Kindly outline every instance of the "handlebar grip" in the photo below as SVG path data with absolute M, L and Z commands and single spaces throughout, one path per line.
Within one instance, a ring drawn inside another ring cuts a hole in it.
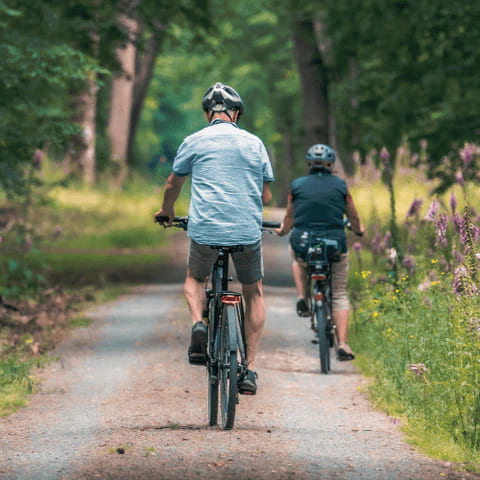
M 282 223 L 276 222 L 263 221 L 262 223 L 262 227 L 267 228 L 280 228 L 281 224 Z
M 169 217 L 167 216 L 156 216 L 155 218 L 155 222 L 159 223 L 163 222 L 167 222 L 169 221 Z M 184 222 L 186 218 L 184 217 L 174 217 L 173 222 Z

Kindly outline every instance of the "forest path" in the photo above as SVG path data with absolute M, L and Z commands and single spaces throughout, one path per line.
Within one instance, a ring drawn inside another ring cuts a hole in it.
M 308 319 L 298 319 L 294 313 L 295 293 L 291 285 L 286 239 L 265 237 L 265 290 L 267 321 L 258 360 L 259 390 L 255 397 L 240 397 L 234 429 L 227 432 L 207 424 L 207 390 L 205 368 L 188 365 L 186 357 L 190 328 L 190 320 L 180 283 L 139 287 L 118 300 L 89 313 L 94 320 L 92 327 L 77 330 L 57 350 L 60 360 L 39 373 L 43 380 L 39 392 L 32 396 L 29 406 L 6 418 L 0 418 L 0 479 L 172 479 L 184 478 L 207 479 L 416 479 L 420 480 L 478 478 L 472 475 L 458 473 L 443 462 L 430 460 L 405 443 L 394 420 L 372 409 L 358 388 L 366 384 L 351 363 L 333 363 L 331 376 L 319 374 L 318 347 L 311 343 L 312 334 Z M 162 281 L 176 268 L 184 268 L 186 241 L 175 243 L 171 263 L 160 275 Z

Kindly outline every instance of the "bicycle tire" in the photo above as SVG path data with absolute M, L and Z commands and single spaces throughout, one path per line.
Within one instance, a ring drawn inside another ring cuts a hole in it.
M 215 333 L 214 330 L 214 317 L 216 309 L 215 307 L 210 310 L 210 315 L 208 331 L 208 338 L 209 356 L 207 372 L 208 376 L 208 417 L 209 425 L 212 426 L 217 425 L 218 420 L 219 381 L 218 376 L 218 357 L 217 357 L 219 341 L 220 329 L 217 328 Z M 214 333 L 216 338 L 213 338 Z
M 329 339 L 327 333 L 327 327 L 326 323 L 327 321 L 323 304 L 315 305 L 315 311 L 317 323 L 318 343 L 319 349 L 320 365 L 321 373 L 328 374 L 330 367 L 330 345 Z
M 232 305 L 227 305 L 223 307 L 223 323 L 221 343 L 219 356 L 220 360 L 219 371 L 221 404 L 222 424 L 224 431 L 233 428 L 234 423 L 238 392 L 237 380 L 238 372 L 238 365 L 237 356 L 238 348 L 236 326 L 236 308 Z

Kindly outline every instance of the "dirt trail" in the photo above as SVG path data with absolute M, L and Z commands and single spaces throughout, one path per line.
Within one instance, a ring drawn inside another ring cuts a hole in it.
M 479 478 L 454 472 L 449 466 L 422 456 L 405 443 L 393 419 L 371 409 L 357 388 L 365 383 L 350 364 L 333 362 L 332 375 L 320 375 L 317 347 L 311 343 L 311 332 L 306 319 L 298 319 L 294 313 L 295 294 L 291 287 L 266 287 L 267 324 L 258 362 L 259 390 L 255 397 L 241 397 L 234 430 L 226 432 L 207 425 L 205 368 L 189 366 L 186 359 L 190 322 L 181 284 L 140 287 L 128 295 L 91 313 L 95 321 L 90 328 L 76 330 L 70 339 L 58 348 L 59 360 L 40 373 L 43 381 L 39 392 L 32 396 L 29 406 L 6 418 L 0 418 L 0 479 L 209 479 L 402 479 Z M 266 284 L 291 285 L 285 239 L 266 239 Z M 186 242 L 178 242 L 171 265 L 184 263 Z M 170 265 L 161 276 L 173 269 Z
M 215 478 L 356 479 L 439 479 L 442 474 L 450 478 L 470 478 L 453 472 L 444 464 L 427 459 L 402 442 L 401 435 L 391 419 L 370 409 L 357 388 L 363 381 L 350 364 L 333 362 L 333 375 L 320 375 L 316 346 L 310 343 L 308 323 L 293 316 L 294 293 L 289 288 L 267 288 L 268 321 L 259 362 L 259 391 L 256 397 L 241 397 L 235 428 L 227 432 L 206 425 L 206 378 L 204 368 L 188 366 L 185 353 L 189 332 L 189 319 L 179 285 L 142 287 L 111 305 L 96 310 L 94 327 L 78 330 L 59 350 L 62 360 L 41 373 L 44 379 L 40 392 L 32 397 L 29 407 L 0 420 L 0 479 L 88 479 Z M 117 448 L 125 448 L 125 454 L 118 454 Z

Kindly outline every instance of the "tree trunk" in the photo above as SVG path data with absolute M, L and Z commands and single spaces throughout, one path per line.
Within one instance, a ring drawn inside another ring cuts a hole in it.
M 163 26 L 160 26 L 153 31 L 146 45 L 144 54 L 140 60 L 138 68 L 135 77 L 133 92 L 133 97 L 130 116 L 130 127 L 128 139 L 127 154 L 128 161 L 131 165 L 133 159 L 134 147 L 142 110 L 143 106 L 153 74 L 156 59 L 162 38 L 163 30 Z
M 330 100 L 327 95 L 326 101 L 327 105 L 328 127 L 328 144 L 336 151 L 336 160 L 335 173 L 342 177 L 345 177 L 345 172 L 343 162 L 344 157 L 342 148 L 337 141 L 336 128 L 334 110 L 331 105 Z M 314 34 L 318 51 L 323 60 L 323 62 L 330 71 L 333 67 L 333 60 L 331 57 L 331 51 L 329 39 L 327 37 L 325 31 L 325 26 L 323 22 L 317 19 L 313 22 Z M 325 76 L 325 80 L 328 86 L 328 76 Z
M 305 150 L 315 143 L 329 143 L 328 83 L 327 66 L 317 46 L 316 41 L 313 22 L 309 20 L 299 20 L 295 22 L 293 34 L 294 52 L 300 75 L 303 97 L 304 135 L 304 142 Z
M 133 98 L 133 90 L 135 71 L 135 53 L 136 47 L 132 42 L 128 42 L 125 47 L 117 49 L 117 57 L 123 72 L 112 80 L 110 112 L 108 124 L 108 132 L 110 137 L 111 149 L 111 161 L 117 164 L 118 170 L 114 180 L 115 185 L 121 189 L 128 175 L 127 154 L 128 142 L 130 127 L 130 115 Z M 123 15 L 119 17 L 119 21 L 127 29 L 131 36 L 135 35 L 137 27 L 137 22 L 133 19 Z
M 96 98 L 97 94 L 96 75 L 92 71 L 85 90 L 78 94 L 73 101 L 74 121 L 81 125 L 82 131 L 70 153 L 70 158 L 67 157 L 64 164 L 68 170 L 71 168 L 68 164 L 71 160 L 75 169 L 78 169 L 85 183 L 91 186 L 95 183 L 96 165 L 95 145 L 96 131 Z

